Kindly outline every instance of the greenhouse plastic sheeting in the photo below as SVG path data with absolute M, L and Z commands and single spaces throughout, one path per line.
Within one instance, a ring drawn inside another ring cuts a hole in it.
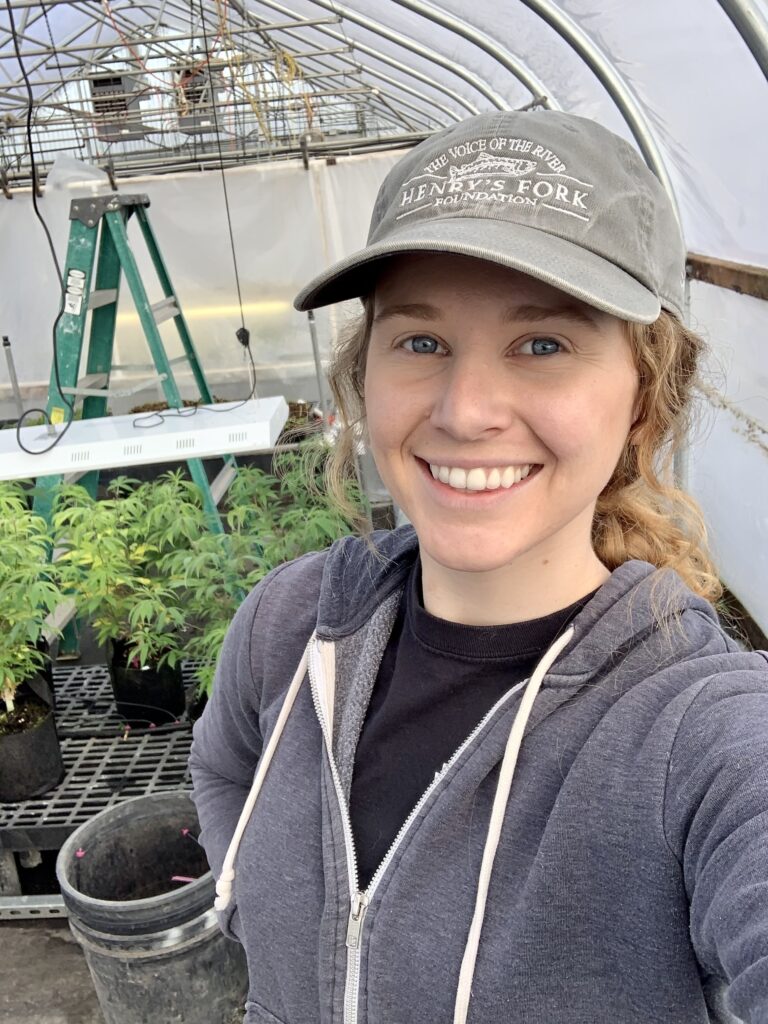
M 314 366 L 306 316 L 292 310 L 293 295 L 322 266 L 365 241 L 368 214 L 380 181 L 397 157 L 391 153 L 345 158 L 333 167 L 317 161 L 306 172 L 299 162 L 265 163 L 227 171 L 227 183 L 246 324 L 250 330 L 260 392 L 300 396 L 309 384 L 315 397 Z M 120 180 L 121 194 L 145 194 L 151 199 L 148 214 L 206 373 L 212 385 L 231 383 L 226 396 L 247 382 L 243 350 L 234 337 L 240 318 L 220 173 L 204 172 Z M 0 288 L 0 325 L 12 342 L 17 374 L 25 390 L 47 386 L 52 348 L 51 328 L 61 297 L 44 234 L 35 220 L 29 193 L 0 204 L 0 237 L 14 241 L 0 246 L 0 280 L 13 283 L 12 289 Z M 41 205 L 61 260 L 66 250 L 71 198 L 111 192 L 105 175 L 69 159 L 54 166 Z M 123 285 L 118 308 L 115 362 L 125 366 L 149 362 L 149 353 L 130 294 Z M 130 220 L 128 232 L 151 303 L 163 297 L 137 224 Z M 327 353 L 330 333 L 337 323 L 335 310 L 319 312 L 321 348 Z M 182 353 L 172 320 L 159 327 L 172 358 Z M 140 373 L 115 374 L 115 380 L 128 384 L 139 379 Z M 0 364 L 0 388 L 8 392 L 5 363 Z M 179 383 L 191 383 L 191 376 L 178 369 Z

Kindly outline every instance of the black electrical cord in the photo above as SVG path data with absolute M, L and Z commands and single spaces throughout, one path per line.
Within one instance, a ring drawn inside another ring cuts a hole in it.
M 226 213 L 234 271 L 240 313 L 241 327 L 245 329 L 242 297 L 230 210 L 226 179 L 223 162 L 223 155 L 220 136 L 216 102 L 216 94 L 212 70 L 210 64 L 210 56 L 208 38 L 205 22 L 205 17 L 203 4 L 200 0 L 199 5 L 206 63 L 208 68 L 214 124 Z
M 250 360 L 249 373 L 251 384 L 251 391 L 247 397 L 226 408 L 221 408 L 214 405 L 196 404 L 190 407 L 173 411 L 155 411 L 139 417 L 132 422 L 133 428 L 150 429 L 160 426 L 167 418 L 186 418 L 196 415 L 199 410 L 227 414 L 242 406 L 255 397 L 257 376 L 256 369 L 249 343 L 241 341 Z M 242 331 L 248 332 L 246 328 L 242 328 L 237 331 L 238 339 Z
M 25 419 L 34 413 L 41 414 L 48 425 L 53 426 L 46 409 L 34 408 L 26 410 L 19 419 L 16 426 L 16 438 L 18 446 L 26 453 L 32 455 L 43 454 L 53 449 L 62 439 L 74 420 L 74 403 L 70 402 L 63 393 L 58 362 L 56 331 L 65 308 L 65 285 L 52 238 L 47 225 L 39 209 L 37 201 L 37 172 L 34 155 L 32 132 L 32 120 L 34 100 L 31 84 L 21 55 L 11 1 L 4 0 L 8 12 L 13 46 L 27 93 L 28 99 L 26 122 L 26 134 L 30 158 L 32 182 L 32 199 L 34 211 L 44 230 L 53 260 L 61 290 L 59 309 L 52 328 L 54 374 L 59 395 L 71 414 L 63 429 L 47 447 L 35 450 L 27 448 L 21 440 L 20 431 Z

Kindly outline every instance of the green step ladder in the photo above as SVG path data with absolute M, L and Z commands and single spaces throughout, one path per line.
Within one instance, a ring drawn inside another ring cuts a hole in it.
M 46 411 L 53 425 L 64 422 L 70 414 L 68 406 L 78 397 L 83 397 L 82 419 L 105 417 L 110 396 L 118 393 L 108 390 L 112 369 L 139 369 L 113 365 L 114 340 L 121 275 L 125 275 L 152 357 L 152 365 L 140 369 L 155 370 L 169 408 L 178 410 L 184 406 L 171 367 L 182 362 L 191 368 L 202 404 L 212 404 L 212 396 L 146 212 L 151 200 L 145 195 L 117 195 L 72 201 L 70 209 L 71 226 L 64 272 L 65 308 L 56 330 L 60 391 L 54 366 L 51 375 Z M 211 531 L 224 532 L 217 505 L 236 472 L 234 456 L 226 455 L 224 469 L 217 480 L 210 484 L 201 459 L 186 459 L 191 477 L 199 488 Z M 154 304 L 150 302 L 126 233 L 128 220 L 135 214 L 165 297 Z M 63 477 L 50 475 L 37 480 L 35 510 L 49 519 L 55 490 Z M 185 354 L 169 360 L 158 326 L 173 317 Z M 92 312 L 85 376 L 79 380 L 87 313 Z M 78 481 L 95 496 L 99 471 L 85 473 Z M 137 391 L 146 386 L 145 380 L 133 390 Z
M 116 369 L 154 369 L 170 410 L 184 406 L 171 368 L 180 362 L 190 366 L 203 404 L 212 404 L 212 396 L 147 215 L 150 202 L 148 195 L 115 195 L 73 200 L 70 207 L 71 225 L 64 272 L 65 307 L 56 329 L 59 381 L 52 367 L 46 410 L 52 424 L 64 423 L 72 414 L 69 407 L 82 397 L 82 419 L 93 419 L 106 416 L 110 397 L 144 389 L 146 380 L 130 390 L 110 391 L 110 373 Z M 152 364 L 139 368 L 113 365 L 114 341 L 121 277 L 124 273 L 152 356 Z M 224 467 L 215 480 L 210 483 L 201 459 L 186 459 L 191 478 L 199 487 L 210 530 L 224 533 L 217 505 L 238 470 L 234 455 L 224 455 Z M 136 216 L 163 292 L 163 299 L 151 305 L 128 239 L 127 226 L 131 217 Z M 34 510 L 50 521 L 56 488 L 65 477 L 51 474 L 36 480 Z M 173 317 L 185 354 L 169 360 L 158 326 Z M 77 651 L 75 626 L 68 624 L 62 643 L 63 652 L 73 654 Z M 95 497 L 99 470 L 89 470 L 77 479 Z M 92 315 L 84 378 L 79 377 L 88 312 Z

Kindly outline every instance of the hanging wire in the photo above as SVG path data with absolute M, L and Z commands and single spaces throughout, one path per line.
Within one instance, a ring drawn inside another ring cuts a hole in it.
M 60 304 L 52 329 L 53 355 L 53 369 L 59 396 L 69 411 L 70 415 L 62 430 L 47 447 L 40 449 L 29 449 L 22 442 L 20 433 L 24 420 L 34 413 L 41 414 L 49 427 L 54 426 L 46 409 L 34 408 L 26 410 L 19 419 L 16 426 L 16 438 L 18 446 L 26 453 L 32 455 L 40 455 L 52 450 L 63 438 L 73 422 L 75 412 L 74 405 L 63 392 L 59 368 L 56 332 L 65 308 L 65 284 L 53 241 L 49 228 L 39 208 L 37 200 L 37 169 L 35 160 L 32 133 L 32 123 L 34 99 L 31 83 L 22 59 L 11 0 L 4 0 L 8 12 L 13 46 L 22 77 L 24 81 L 28 98 L 26 121 L 26 134 L 29 152 L 32 183 L 32 200 L 34 211 L 44 230 L 55 268 L 57 281 L 60 287 Z
M 223 161 L 223 157 L 216 102 L 216 93 L 213 74 L 210 64 L 210 53 L 204 13 L 203 2 L 199 0 L 199 6 L 206 62 L 209 70 L 210 90 L 214 124 L 226 213 L 235 280 L 238 298 L 241 324 L 241 330 L 247 332 L 245 325 L 241 289 L 230 209 L 226 178 Z M 244 347 L 248 347 L 246 343 L 241 341 Z

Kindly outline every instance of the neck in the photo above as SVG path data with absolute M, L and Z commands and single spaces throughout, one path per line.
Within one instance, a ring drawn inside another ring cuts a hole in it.
M 603 584 L 610 576 L 610 572 L 599 560 L 591 548 L 586 551 L 568 555 L 551 553 L 545 556 L 538 552 L 525 553 L 512 563 L 490 570 L 473 572 L 448 568 L 436 562 L 422 549 L 421 553 L 424 608 L 432 615 L 453 622 L 470 625 L 504 625 L 540 618 L 567 607 Z

